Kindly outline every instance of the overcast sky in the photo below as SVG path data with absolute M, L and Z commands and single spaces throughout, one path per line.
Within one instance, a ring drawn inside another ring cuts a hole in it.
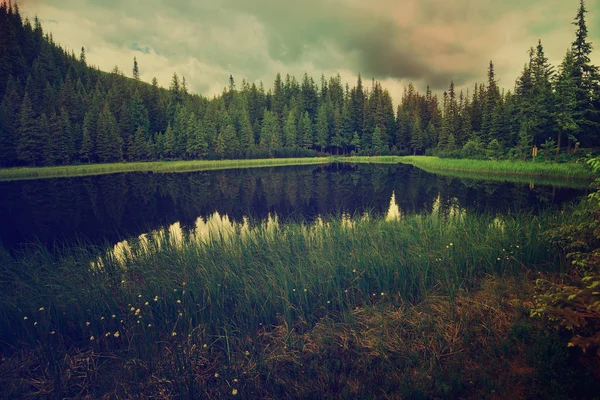
M 322 72 L 327 77 L 338 73 L 353 86 L 360 71 L 364 81 L 380 80 L 397 102 L 406 83 L 412 82 L 422 91 L 428 83 L 438 94 L 447 88 L 452 78 L 458 87 L 472 87 L 473 83 L 485 81 L 488 62 L 493 59 L 501 88 L 511 89 L 528 58 L 527 51 L 541 39 L 548 59 L 558 66 L 574 38 L 575 26 L 571 25 L 579 5 L 579 0 L 305 0 L 297 1 L 263 0 L 18 0 L 22 15 L 31 19 L 37 14 L 46 32 L 51 32 L 56 42 L 78 54 L 82 45 L 87 50 L 87 62 L 109 72 L 116 65 L 130 77 L 134 55 L 138 60 L 141 78 L 149 83 L 154 76 L 162 87 L 168 87 L 174 72 L 185 76 L 191 91 L 207 96 L 220 93 L 232 74 L 238 83 L 244 78 L 251 82 L 263 81 L 266 88 L 271 88 L 276 72 L 301 77 L 305 71 L 319 81 Z M 589 39 L 595 46 L 591 61 L 600 65 L 600 0 L 586 0 Z

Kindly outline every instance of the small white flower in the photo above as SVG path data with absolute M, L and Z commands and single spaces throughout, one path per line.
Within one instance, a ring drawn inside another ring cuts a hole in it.
M 119 331 L 117 331 L 113 334 L 114 336 L 114 337 L 118 338 L 120 335 Z
M 86 323 L 86 327 L 90 325 L 90 322 L 88 321 L 86 321 L 85 325 Z
M 207 344 L 205 344 L 204 343 L 203 348 L 207 348 Z
M 172 332 L 172 336 L 176 336 L 178 334 L 176 332 Z
M 34 326 L 37 326 L 38 324 L 37 320 L 35 323 L 34 321 Z
M 181 304 L 181 300 L 178 299 L 177 302 L 179 304 Z
M 235 387 L 232 391 L 232 395 L 234 395 L 234 396 L 238 394 L 238 391 Z
M 25 320 L 28 320 L 28 317 L 26 316 L 25 315 L 23 319 Z
M 44 307 L 40 307 L 39 310 L 39 311 L 43 311 L 46 309 Z
M 90 341 L 94 341 L 95 339 L 95 337 L 94 336 L 90 336 Z

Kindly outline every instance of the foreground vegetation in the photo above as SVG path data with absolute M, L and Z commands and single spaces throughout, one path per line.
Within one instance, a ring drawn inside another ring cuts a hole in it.
M 491 397 L 586 397 L 600 386 L 591 377 L 579 350 L 566 348 L 566 338 L 527 316 L 533 305 L 533 279 L 540 274 L 567 270 L 562 258 L 541 235 L 554 224 L 569 221 L 571 213 L 501 217 L 452 214 L 445 216 L 434 214 L 387 222 L 339 217 L 330 222 L 309 226 L 298 224 L 232 230 L 198 240 L 191 234 L 178 238 L 163 231 L 131 243 L 129 251 L 107 252 L 84 246 L 68 249 L 29 248 L 17 254 L 0 253 L 4 293 L 0 301 L 0 317 L 5 322 L 0 339 L 3 361 L 0 365 L 0 383 L 8 397 L 130 397 L 156 395 L 165 398 L 183 396 L 225 397 L 237 393 L 250 397 L 302 398 L 319 397 Z

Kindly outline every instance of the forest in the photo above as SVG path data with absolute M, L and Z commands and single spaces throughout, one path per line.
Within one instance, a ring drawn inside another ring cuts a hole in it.
M 85 49 L 81 48 L 79 56 L 55 43 L 51 34 L 45 33 L 37 16 L 33 22 L 22 18 L 17 5 L 3 3 L 0 7 L 0 156 L 0 166 L 33 166 L 171 159 L 226 159 L 312 156 L 322 154 L 388 155 L 426 154 L 457 158 L 488 159 L 528 159 L 535 144 L 544 159 L 559 162 L 562 154 L 570 154 L 579 149 L 600 147 L 600 75 L 598 67 L 591 63 L 592 44 L 587 41 L 586 10 L 582 1 L 573 23 L 576 27 L 574 39 L 558 68 L 550 64 L 541 41 L 529 50 L 529 58 L 512 90 L 501 89 L 495 76 L 494 63 L 490 61 L 487 71 L 487 82 L 476 84 L 471 90 L 457 92 L 453 81 L 440 98 L 427 87 L 425 94 L 419 93 L 412 83 L 406 87 L 400 103 L 395 108 L 390 94 L 376 79 L 366 84 L 359 73 L 355 86 L 351 87 L 338 75 L 316 81 L 306 73 L 299 79 L 293 76 L 277 74 L 272 88 L 266 89 L 263 83 L 236 82 L 232 75 L 221 95 L 210 98 L 189 92 L 185 78 L 174 74 L 168 89 L 160 87 L 155 77 L 150 85 L 140 80 L 140 66 L 134 57 L 131 78 L 116 67 L 109 74 L 87 64 Z

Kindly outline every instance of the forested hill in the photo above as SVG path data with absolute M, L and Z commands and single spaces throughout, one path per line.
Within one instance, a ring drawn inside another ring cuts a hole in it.
M 236 83 L 232 77 L 221 95 L 211 99 L 188 93 L 185 81 L 174 74 L 168 90 L 160 88 L 155 78 L 151 84 L 139 81 L 139 65 L 133 59 L 131 79 L 116 68 L 109 74 L 87 65 L 83 48 L 79 56 L 63 49 L 45 34 L 37 18 L 31 23 L 20 16 L 18 7 L 4 4 L 0 8 L 0 154 L 1 166 L 64 164 L 162 159 L 247 158 L 313 155 L 318 152 L 340 154 L 344 153 L 379 154 L 424 153 L 473 158 L 526 158 L 535 143 L 546 158 L 570 151 L 577 141 L 581 147 L 600 147 L 600 77 L 597 67 L 590 63 L 591 45 L 587 40 L 584 0 L 576 14 L 574 40 L 558 69 L 548 63 L 541 41 L 530 50 L 530 57 L 512 91 L 499 88 L 495 78 L 493 62 L 488 65 L 488 82 L 476 84 L 472 90 L 457 93 L 453 81 L 440 99 L 428 89 L 425 94 L 418 93 L 412 84 L 406 88 L 400 104 L 395 108 L 389 93 L 376 80 L 364 85 L 359 74 L 355 87 L 344 84 L 339 75 L 317 81 L 305 74 L 299 81 L 295 77 L 276 75 L 272 89 L 265 90 L 262 84 Z

